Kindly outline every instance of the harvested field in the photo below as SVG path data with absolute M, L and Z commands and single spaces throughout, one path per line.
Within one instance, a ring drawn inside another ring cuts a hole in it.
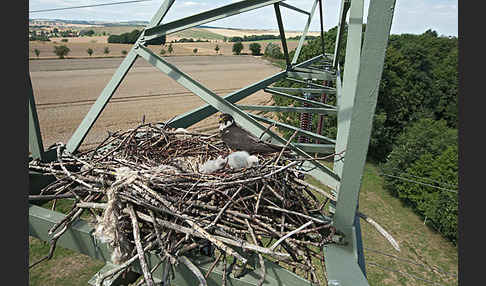
M 99 58 L 97 59 L 72 59 L 34 60 L 29 62 L 29 66 L 44 146 L 47 147 L 57 142 L 67 142 L 112 76 L 123 58 Z M 129 72 L 84 141 L 84 147 L 101 142 L 107 135 L 107 131 L 115 131 L 132 127 L 141 122 L 144 115 L 146 122 L 161 122 L 205 104 L 200 98 L 194 95 L 143 60 L 139 59 Z M 250 56 L 184 56 L 180 57 L 167 57 L 166 59 L 219 95 L 222 96 L 253 83 L 280 71 L 277 67 L 256 57 Z M 271 95 L 259 92 L 240 102 L 246 104 L 270 104 Z M 218 122 L 215 115 L 189 128 L 204 131 L 216 128 Z
M 124 50 L 128 52 L 132 46 L 131 44 L 120 44 L 106 43 L 106 40 L 102 40 L 103 37 L 86 37 L 84 38 L 68 38 L 68 42 L 61 42 L 61 40 L 48 42 L 34 41 L 29 42 L 29 59 L 49 59 L 58 58 L 53 51 L 55 45 L 65 45 L 71 50 L 65 58 L 90 58 L 86 49 L 91 48 L 94 52 L 91 58 L 100 57 L 106 58 L 111 57 L 123 57 L 122 51 Z M 233 43 L 228 43 L 215 40 L 211 42 L 172 43 L 173 49 L 173 54 L 168 54 L 168 44 L 161 46 L 149 45 L 148 47 L 158 55 L 163 48 L 166 52 L 165 56 L 183 56 L 194 55 L 193 51 L 196 47 L 198 50 L 196 55 L 216 55 L 215 47 L 217 43 L 220 48 L 219 54 L 229 56 L 233 56 L 232 49 Z M 287 41 L 288 50 L 291 51 L 297 47 L 299 41 Z M 251 42 L 243 42 L 244 48 L 241 54 L 250 54 L 249 46 Z M 258 42 L 262 47 L 261 51 L 262 53 L 270 41 Z M 108 47 L 110 51 L 108 55 L 103 53 L 105 47 Z M 272 42 L 281 46 L 281 43 L 278 39 L 270 42 Z M 34 51 L 36 49 L 40 51 L 39 57 L 37 57 Z M 91 41 L 85 39 L 96 38 Z

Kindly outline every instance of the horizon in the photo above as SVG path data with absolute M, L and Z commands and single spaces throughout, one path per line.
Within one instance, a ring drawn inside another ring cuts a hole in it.
M 136 22 L 148 22 L 159 7 L 162 1 L 150 1 L 120 5 L 113 9 L 109 6 L 84 8 L 36 13 L 31 13 L 30 11 L 70 7 L 80 4 L 98 4 L 107 3 L 107 0 L 29 0 L 29 8 L 29 20 L 49 20 L 82 21 L 105 23 Z M 458 29 L 457 0 L 415 0 L 401 1 L 397 0 L 390 34 L 421 34 L 430 29 L 437 32 L 438 36 L 449 36 L 458 37 Z M 216 21 L 210 22 L 204 25 L 218 28 L 252 30 L 278 30 L 273 8 L 268 6 Z M 233 3 L 239 1 L 229 0 L 212 1 L 204 0 L 195 1 L 180 0 L 175 2 L 167 14 L 164 23 Z M 292 10 L 281 8 L 285 30 L 302 31 L 307 17 Z M 327 31 L 331 28 L 337 26 L 340 0 L 323 2 L 324 18 L 324 30 Z M 286 3 L 309 11 L 314 0 L 287 0 Z M 308 29 L 313 32 L 320 31 L 319 15 L 317 10 Z M 369 0 L 365 0 L 363 20 L 366 24 Z M 136 4 L 138 10 L 132 11 Z M 247 20 L 251 18 L 251 23 Z

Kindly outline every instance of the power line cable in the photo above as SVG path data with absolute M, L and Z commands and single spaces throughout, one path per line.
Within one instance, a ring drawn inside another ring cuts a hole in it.
M 94 7 L 112 5 L 124 4 L 131 3 L 141 2 L 154 1 L 152 0 L 132 0 L 134 1 L 115 2 L 101 4 L 97 4 L 80 6 L 76 6 L 60 8 L 45 9 L 39 10 L 29 11 L 29 13 L 45 12 L 52 11 L 64 10 L 73 9 L 83 8 Z
M 414 180 L 407 178 L 391 175 L 384 173 L 382 173 L 382 175 L 399 179 L 414 183 L 415 183 L 427 186 L 438 189 L 450 192 L 457 193 L 458 193 L 458 190 L 454 190 L 440 187 L 425 183 Z
M 403 172 L 401 169 L 397 168 L 389 168 L 392 170 L 402 171 L 400 172 L 398 173 L 401 175 L 405 175 L 407 176 L 416 178 L 429 181 L 436 183 L 440 185 L 451 187 L 457 187 L 457 185 L 454 185 L 437 181 L 426 177 L 422 177 L 409 174 L 410 173 Z M 379 170 L 383 173 L 385 173 L 383 169 L 381 169 Z

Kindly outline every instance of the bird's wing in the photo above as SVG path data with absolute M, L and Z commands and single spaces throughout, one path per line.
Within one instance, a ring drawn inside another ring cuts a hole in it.
M 231 134 L 231 141 L 236 145 L 242 146 L 246 146 L 249 150 L 253 150 L 261 152 L 273 152 L 281 150 L 282 147 L 269 143 L 262 141 L 244 129 L 238 126 L 234 126 L 229 130 L 228 130 Z

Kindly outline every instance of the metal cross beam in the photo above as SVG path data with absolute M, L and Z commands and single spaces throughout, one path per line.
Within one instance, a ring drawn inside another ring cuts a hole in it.
M 207 104 L 178 116 L 173 120 L 171 121 L 169 125 L 176 128 L 186 128 L 218 112 L 218 110 L 211 106 L 212 105 Z M 239 90 L 222 97 L 227 101 L 231 103 L 234 103 L 239 101 L 260 90 L 264 89 L 268 86 L 286 77 L 286 71 L 281 71 L 281 72 L 266 78 L 256 83 L 250 85 Z M 303 67 L 308 66 L 314 62 L 319 60 L 322 56 L 320 55 L 299 64 L 296 66 Z
M 377 101 L 379 86 L 383 68 L 384 58 L 393 16 L 395 0 L 371 0 L 368 12 L 367 26 L 360 58 L 358 77 L 352 84 L 356 85 L 354 102 L 349 127 L 349 133 L 346 144 L 346 155 L 342 171 L 342 178 L 340 182 L 334 220 L 336 228 L 341 230 L 348 238 L 348 246 L 330 245 L 324 248 L 329 280 L 333 280 L 342 285 L 357 285 L 358 280 L 363 286 L 367 282 L 363 272 L 357 272 L 358 266 L 356 227 L 354 226 L 361 182 L 372 126 L 372 121 Z M 353 0 L 352 6 L 357 2 L 355 7 L 362 7 L 363 0 Z M 347 82 L 343 82 L 345 87 Z
M 300 107 L 275 106 L 271 106 L 249 105 L 237 105 L 237 107 L 243 110 L 265 111 L 266 112 L 292 112 L 303 113 L 326 114 L 337 114 L 337 109 L 325 108 Z
M 304 42 L 310 25 L 312 18 L 315 12 L 316 7 L 318 2 L 315 0 L 313 5 L 311 9 L 311 11 L 305 26 L 303 33 L 300 38 L 299 41 L 298 45 L 295 51 L 294 56 L 291 63 L 292 65 L 296 64 L 302 48 Z
M 36 110 L 35 103 L 31 81 L 30 76 L 27 75 L 28 90 L 29 120 L 29 149 L 32 155 L 32 159 L 39 159 L 43 162 L 45 158 L 44 151 L 40 129 Z
M 102 92 L 81 123 L 69 140 L 66 145 L 66 151 L 73 153 L 77 150 L 100 115 L 128 72 L 135 62 L 138 56 L 134 50 L 137 45 L 144 35 L 144 32 L 142 32 L 136 43 L 129 52 L 108 83 L 105 87 Z M 175 0 L 165 0 L 160 7 L 151 20 L 148 26 L 155 26 L 159 24 L 170 8 L 173 4 Z
M 298 12 L 305 14 L 310 16 L 310 13 L 306 11 L 291 5 L 284 3 L 286 2 L 282 2 L 281 1 L 280 6 L 285 7 Z
M 222 19 L 231 16 L 256 9 L 286 0 L 246 0 L 224 6 L 208 11 L 171 22 L 166 24 L 146 29 L 145 34 L 144 41 L 148 41 L 159 37 L 194 27 L 200 25 Z
M 280 10 L 279 5 L 279 3 L 275 3 L 274 6 L 276 16 L 279 29 L 280 37 L 284 53 L 284 57 L 286 61 L 287 70 L 288 69 L 289 69 L 291 65 L 286 39 L 285 33 L 284 29 Z
M 345 19 L 351 3 L 351 0 L 342 0 L 341 3 L 339 17 L 338 29 L 336 37 L 334 54 L 333 63 L 333 67 L 336 68 L 338 64 L 338 58 L 340 54 L 340 52 L 339 48 L 341 44 L 342 36 L 345 25 L 346 24 Z
M 331 105 L 325 104 L 321 102 L 316 101 L 303 98 L 299 96 L 292 95 L 277 91 L 272 88 L 265 88 L 264 91 L 272 94 L 289 98 L 303 103 L 307 103 L 309 104 L 318 107 L 334 109 L 335 107 Z
M 273 90 L 283 92 L 292 92 L 307 93 L 320 94 L 324 93 L 331 94 L 335 94 L 336 92 L 337 91 L 333 88 L 328 87 L 316 88 L 297 88 L 277 87 L 272 87 Z

